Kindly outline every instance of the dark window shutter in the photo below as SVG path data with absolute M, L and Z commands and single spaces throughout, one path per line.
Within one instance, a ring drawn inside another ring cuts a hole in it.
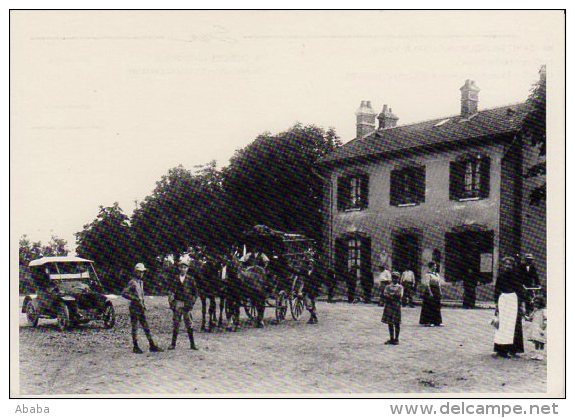
M 349 177 L 343 176 L 338 178 L 337 197 L 337 204 L 338 210 L 342 211 L 348 208 L 349 204 L 350 185 L 350 181 Z
M 425 202 L 426 180 L 426 166 L 416 168 L 415 172 L 416 190 L 416 203 L 421 203 Z
M 361 273 L 363 278 L 366 279 L 372 274 L 371 257 L 371 237 L 361 237 Z
M 347 240 L 343 238 L 338 238 L 335 242 L 335 258 L 334 263 L 337 276 L 341 280 L 346 277 L 347 269 Z
M 400 170 L 392 170 L 390 177 L 390 205 L 396 206 L 400 204 Z
M 481 165 L 480 170 L 481 176 L 480 193 L 480 197 L 484 198 L 488 198 L 490 193 L 490 157 L 485 157 L 481 159 Z
M 363 209 L 367 209 L 369 204 L 369 176 L 366 174 L 361 174 L 360 177 L 361 181 L 360 185 L 361 189 L 360 188 L 361 208 Z
M 449 195 L 451 200 L 457 200 L 461 197 L 463 184 L 463 179 L 462 172 L 463 166 L 461 162 L 457 161 L 451 161 L 450 164 L 449 189 Z

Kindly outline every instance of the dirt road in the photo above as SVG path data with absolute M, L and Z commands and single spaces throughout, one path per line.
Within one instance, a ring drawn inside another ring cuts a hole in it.
M 183 328 L 177 350 L 163 353 L 138 355 L 131 354 L 129 323 L 126 304 L 121 298 L 114 301 L 118 315 L 117 326 L 112 330 L 102 329 L 99 323 L 60 333 L 53 322 L 44 320 L 38 328 L 30 328 L 22 313 L 20 323 L 20 379 L 22 394 L 152 394 L 255 393 L 302 393 L 493 392 L 544 392 L 546 388 L 546 361 L 537 362 L 530 359 L 529 353 L 520 359 L 505 360 L 492 357 L 492 329 L 487 323 L 493 311 L 479 310 L 443 309 L 445 328 L 423 328 L 418 325 L 419 308 L 404 309 L 400 346 L 386 346 L 387 327 L 380 323 L 381 309 L 374 306 L 318 303 L 320 321 L 319 325 L 306 325 L 307 312 L 299 322 L 288 320 L 278 325 L 268 325 L 263 329 L 253 329 L 246 324 L 238 333 L 216 332 L 195 334 L 200 351 L 189 351 Z M 161 347 L 168 347 L 171 333 L 171 320 L 165 297 L 149 300 L 149 318 L 153 334 Z M 193 310 L 196 329 L 200 315 L 199 305 Z M 270 308 L 265 315 L 270 321 L 274 313 Z M 532 345 L 526 341 L 526 347 L 532 351 Z M 147 346 L 141 334 L 143 348 Z

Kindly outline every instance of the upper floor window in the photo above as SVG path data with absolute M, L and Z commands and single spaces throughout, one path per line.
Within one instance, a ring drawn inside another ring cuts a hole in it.
M 367 174 L 361 173 L 351 175 L 343 176 L 338 179 L 338 190 L 337 194 L 338 208 L 340 210 L 361 210 L 368 207 L 369 187 L 369 178 Z
M 489 197 L 490 176 L 490 158 L 483 155 L 466 156 L 459 160 L 450 162 L 450 199 L 455 200 L 477 199 Z
M 393 170 L 391 171 L 390 188 L 390 204 L 396 206 L 404 206 L 420 204 L 425 201 L 426 179 L 426 175 L 425 166 L 414 166 Z

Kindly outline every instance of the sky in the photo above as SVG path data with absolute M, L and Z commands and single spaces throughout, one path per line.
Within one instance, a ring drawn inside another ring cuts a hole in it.
M 223 167 L 236 150 L 243 147 L 264 131 L 282 132 L 297 122 L 335 128 L 344 143 L 355 136 L 355 112 L 362 100 L 370 100 L 377 113 L 387 103 L 403 124 L 459 113 L 461 87 L 466 79 L 473 79 L 480 88 L 479 109 L 525 101 L 543 63 L 552 75 L 554 67 L 562 67 L 563 15 L 559 12 L 498 11 L 492 12 L 358 12 L 309 12 L 95 11 L 20 11 L 11 13 L 10 136 L 11 233 L 14 238 L 26 234 L 32 239 L 47 242 L 52 234 L 65 238 L 73 251 L 76 233 L 96 217 L 99 205 L 108 206 L 117 201 L 129 216 L 138 201 L 151 193 L 160 177 L 179 164 L 189 168 L 215 160 Z

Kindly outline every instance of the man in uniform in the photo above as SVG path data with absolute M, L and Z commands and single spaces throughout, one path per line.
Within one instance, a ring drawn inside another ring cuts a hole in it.
M 131 326 L 131 332 L 133 344 L 133 352 L 137 354 L 142 354 L 143 352 L 139 347 L 137 338 L 138 324 L 141 324 L 149 343 L 150 352 L 159 352 L 164 351 L 156 345 L 153 340 L 151 334 L 145 313 L 146 310 L 144 294 L 143 279 L 146 269 L 143 263 L 138 263 L 135 267 L 134 277 L 129 282 L 126 288 L 122 291 L 121 296 L 130 301 L 129 310 Z
M 534 258 L 533 254 L 525 254 L 525 261 L 520 267 L 521 278 L 523 285 L 527 289 L 532 289 L 540 287 L 540 283 L 538 273 L 536 268 L 534 264 Z M 527 293 L 529 297 L 526 298 L 525 303 L 526 312 L 529 314 L 533 311 L 534 306 L 532 300 L 535 295 L 533 290 L 528 290 Z
M 172 342 L 168 349 L 174 351 L 181 322 L 183 316 L 184 322 L 190 343 L 190 349 L 197 350 L 194 340 L 191 312 L 197 298 L 197 290 L 195 280 L 189 273 L 189 261 L 183 258 L 179 261 L 177 274 L 172 274 L 169 278 L 168 287 L 169 285 L 169 298 L 168 298 L 173 315 L 173 319 Z

